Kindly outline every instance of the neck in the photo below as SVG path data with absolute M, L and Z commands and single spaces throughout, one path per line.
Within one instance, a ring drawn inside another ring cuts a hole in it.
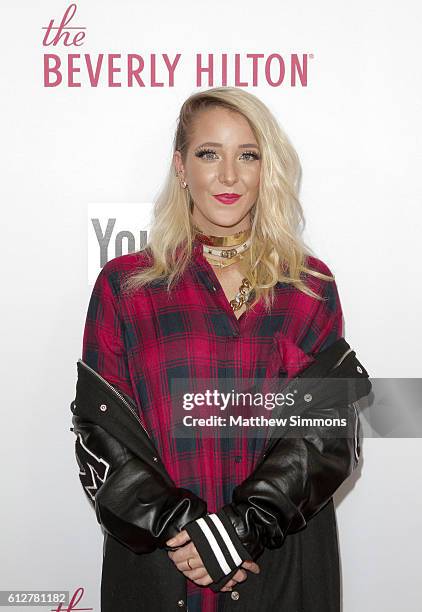
M 220 237 L 231 236 L 240 232 L 244 232 L 251 229 L 251 224 L 252 220 L 249 213 L 238 222 L 230 227 L 219 225 L 212 222 L 204 215 L 201 212 L 196 206 L 190 214 L 190 219 L 191 223 L 196 230 L 204 235 Z

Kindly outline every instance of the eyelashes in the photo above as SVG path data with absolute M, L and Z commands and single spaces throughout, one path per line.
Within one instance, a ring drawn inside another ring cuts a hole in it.
M 216 150 L 209 149 L 203 148 L 205 149 L 199 149 L 195 152 L 195 156 L 201 159 L 211 159 L 206 156 L 209 155 L 216 154 Z M 241 156 L 251 156 L 252 158 L 251 162 L 252 161 L 258 160 L 261 158 L 259 154 L 254 151 L 244 151 Z

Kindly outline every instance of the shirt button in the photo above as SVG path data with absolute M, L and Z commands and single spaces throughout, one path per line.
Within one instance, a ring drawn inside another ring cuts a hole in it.
M 242 459 L 243 458 L 239 455 L 235 456 L 235 461 L 236 463 L 240 463 Z
M 212 289 L 215 293 L 217 290 L 216 286 L 212 285 Z
M 236 600 L 237 601 L 239 599 L 240 595 L 238 591 L 235 590 L 231 592 L 231 596 L 232 600 Z

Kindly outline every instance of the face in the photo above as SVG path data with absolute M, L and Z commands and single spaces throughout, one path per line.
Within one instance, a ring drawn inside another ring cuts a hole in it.
M 179 150 L 175 152 L 174 161 L 180 179 L 186 182 L 194 203 L 192 215 L 195 223 L 203 232 L 216 235 L 229 235 L 249 228 L 251 223 L 250 212 L 258 197 L 261 165 L 261 156 L 258 144 L 247 120 L 240 114 L 220 107 L 201 111 L 196 120 L 184 164 Z M 224 194 L 237 194 L 238 198 L 224 198 Z

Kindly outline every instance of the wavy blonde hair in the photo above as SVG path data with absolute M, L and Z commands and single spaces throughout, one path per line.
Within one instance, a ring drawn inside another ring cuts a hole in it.
M 303 274 L 309 274 L 331 282 L 334 278 L 307 267 L 307 256 L 313 254 L 300 237 L 305 224 L 303 211 L 298 195 L 301 167 L 297 153 L 270 110 L 255 96 L 242 89 L 231 87 L 217 87 L 193 94 L 184 102 L 180 110 L 173 145 L 173 152 L 179 150 L 185 162 L 195 121 L 201 111 L 215 107 L 221 107 L 243 115 L 250 125 L 261 151 L 261 171 L 258 197 L 250 212 L 251 217 L 252 245 L 241 263 L 245 274 L 254 285 L 256 294 L 254 304 L 262 296 L 268 309 L 273 302 L 275 285 L 279 282 L 292 284 L 299 290 L 317 299 L 323 299 L 304 283 Z M 140 251 L 146 250 L 151 254 L 150 266 L 143 266 L 126 276 L 122 282 L 122 290 L 129 293 L 153 281 L 162 280 L 169 291 L 182 275 L 192 255 L 192 242 L 195 236 L 195 230 L 192 214 L 193 202 L 188 189 L 183 189 L 177 176 L 172 160 L 165 182 L 154 203 L 152 223 L 147 244 Z

